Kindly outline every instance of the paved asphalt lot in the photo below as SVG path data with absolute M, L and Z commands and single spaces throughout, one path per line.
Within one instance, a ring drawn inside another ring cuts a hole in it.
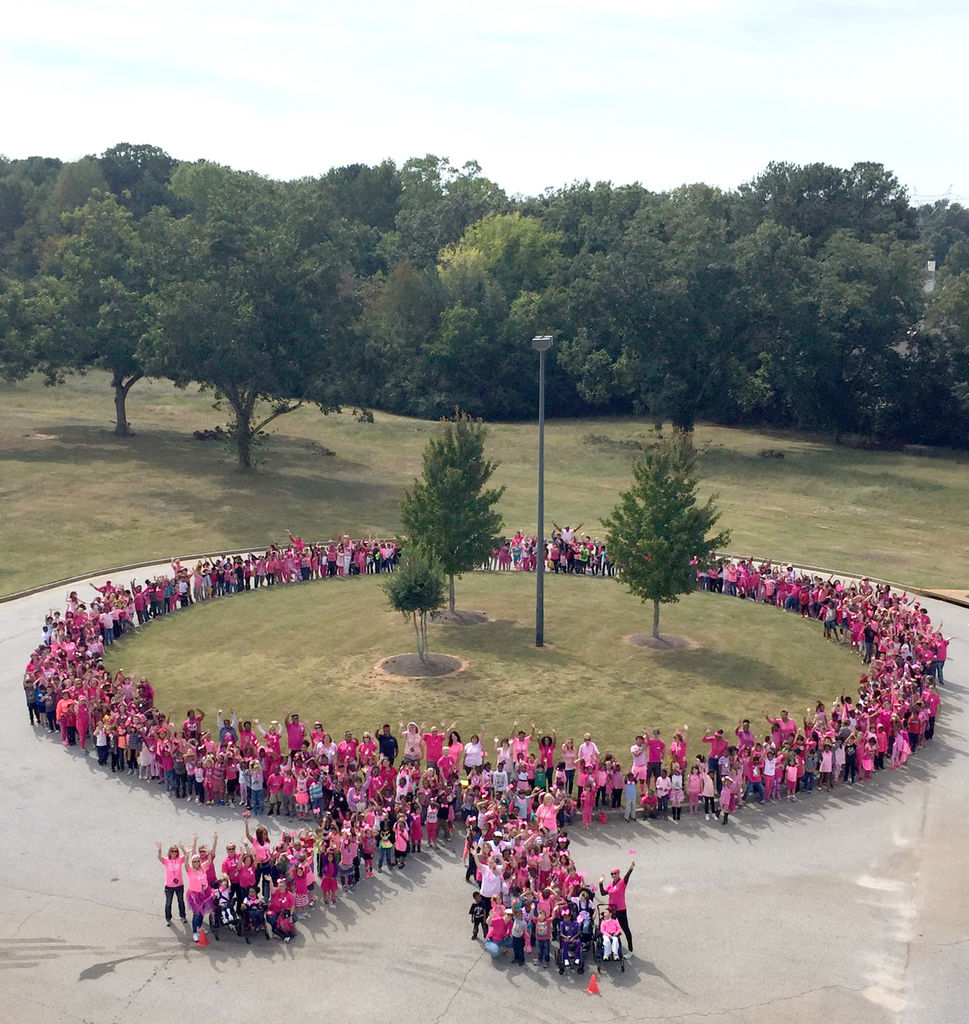
M 966 690 L 969 610 L 928 602 L 931 615 L 954 635 L 936 740 L 901 773 L 884 772 L 875 783 L 743 811 L 725 827 L 704 822 L 611 824 L 584 835 L 573 829 L 575 861 L 594 877 L 637 854 L 628 897 L 636 951 L 623 976 L 610 966 L 598 977 L 601 995 L 587 995 L 584 978 L 492 960 L 469 936 L 470 886 L 465 884 L 458 851 L 411 856 L 405 871 L 365 881 L 337 910 L 314 911 L 292 943 L 245 943 L 231 936 L 200 950 L 185 927 L 165 928 L 162 914 L 163 882 L 153 843 L 243 835 L 237 811 L 171 803 L 160 788 L 105 774 L 94 761 L 29 727 L 21 689 L 22 671 L 48 607 L 61 607 L 69 587 L 0 605 L 0 706 L 10 734 L 4 756 L 8 780 L 0 791 L 6 883 L 0 914 L 0 1022 L 16 1024 L 278 1020 L 311 1010 L 332 1021 L 469 1022 L 511 1018 L 539 1022 L 668 1021 L 751 1021 L 952 1022 L 966 1020 L 969 971 L 966 868 L 969 858 Z

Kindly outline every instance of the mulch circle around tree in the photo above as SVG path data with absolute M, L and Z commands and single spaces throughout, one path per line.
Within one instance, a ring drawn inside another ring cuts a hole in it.
M 490 622 L 487 612 L 481 611 L 457 609 L 453 612 L 445 609 L 439 609 L 428 613 L 428 622 L 437 625 L 479 625 Z
M 429 678 L 455 675 L 467 667 L 467 662 L 457 657 L 445 654 L 429 653 L 426 662 L 415 653 L 409 653 L 390 656 L 377 663 L 375 670 L 382 674 L 398 678 Z
M 654 638 L 651 633 L 638 633 L 631 635 L 627 635 L 623 639 L 632 646 L 642 649 L 663 652 L 672 652 L 698 649 L 701 645 L 690 637 L 665 634 L 660 634 L 658 638 Z

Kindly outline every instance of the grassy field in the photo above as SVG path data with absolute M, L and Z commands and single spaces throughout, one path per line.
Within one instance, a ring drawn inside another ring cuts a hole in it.
M 195 442 L 190 432 L 226 421 L 207 397 L 157 381 L 139 382 L 129 396 L 129 416 L 137 436 L 125 440 L 113 438 L 111 393 L 105 375 L 91 374 L 53 390 L 36 379 L 0 386 L 0 516 L 0 595 L 99 568 L 202 551 L 262 546 L 291 530 L 307 538 L 394 533 L 399 527 L 399 497 L 420 470 L 421 450 L 436 424 L 376 413 L 374 423 L 360 423 L 349 413 L 325 417 L 305 409 L 277 421 L 257 474 L 238 474 L 231 454 L 218 442 Z M 969 538 L 969 462 L 964 454 L 873 453 L 845 449 L 802 437 L 700 426 L 695 437 L 703 449 L 702 490 L 719 492 L 724 525 L 733 532 L 732 550 L 858 571 L 920 586 L 965 587 Z M 650 433 L 646 420 L 599 420 L 550 422 L 546 434 L 546 518 L 564 525 L 580 523 L 593 536 L 628 482 L 636 443 Z M 490 426 L 489 453 L 501 461 L 496 480 L 507 487 L 501 508 L 508 531 L 535 528 L 536 427 L 530 423 Z M 762 458 L 764 448 L 781 449 L 784 459 Z
M 827 702 L 858 681 L 860 661 L 821 639 L 819 626 L 778 610 L 709 594 L 695 594 L 663 611 L 662 630 L 696 639 L 698 648 L 666 654 L 642 650 L 623 641 L 623 637 L 649 628 L 647 610 L 616 581 L 562 576 L 547 579 L 546 597 L 546 650 L 534 649 L 534 577 L 512 573 L 478 573 L 459 582 L 459 606 L 487 610 L 495 621 L 472 627 L 431 627 L 431 649 L 467 659 L 468 669 L 440 679 L 404 680 L 380 675 L 373 667 L 384 657 L 413 650 L 413 628 L 388 607 L 377 577 L 352 578 L 270 589 L 229 597 L 159 620 L 110 650 L 108 665 L 151 678 L 160 707 L 180 717 L 187 707 L 203 707 L 212 721 L 217 710 L 234 705 L 240 715 L 268 722 L 294 710 L 311 723 L 318 719 L 335 735 L 348 728 L 360 731 L 413 718 L 424 723 L 456 720 L 463 735 L 480 730 L 488 742 L 511 731 L 514 720 L 557 730 L 561 739 L 591 730 L 602 748 L 628 749 L 633 727 L 661 728 L 668 741 L 674 729 L 689 723 L 695 753 L 705 727 L 733 729 L 744 716 L 766 731 L 763 712 L 784 709 L 799 717 L 819 698 Z

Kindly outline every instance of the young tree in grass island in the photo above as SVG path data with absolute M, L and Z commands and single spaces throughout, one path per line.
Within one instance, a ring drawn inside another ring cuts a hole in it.
M 440 436 L 429 440 L 423 455 L 423 473 L 401 502 L 401 520 L 410 537 L 438 562 L 448 579 L 448 602 L 451 613 L 455 610 L 454 577 L 487 561 L 502 525 L 502 515 L 494 509 L 505 488 L 484 488 L 498 465 L 484 457 L 485 427 L 466 416 L 458 415 L 455 421 L 446 422 Z
M 695 565 L 729 543 L 729 530 L 711 534 L 720 517 L 715 494 L 700 506 L 697 499 L 697 453 L 685 439 L 680 437 L 663 442 L 643 455 L 633 467 L 634 483 L 630 490 L 621 493 L 619 502 L 604 523 L 607 530 L 607 548 L 620 573 L 616 577 L 644 602 L 653 601 L 653 638 L 659 638 L 660 604 L 677 602 L 681 595 L 695 590 Z
M 427 631 L 427 614 L 440 607 L 444 601 L 444 581 L 440 566 L 424 551 L 411 549 L 405 552 L 397 571 L 389 574 L 383 585 L 391 607 L 413 622 L 417 643 L 417 653 L 422 662 L 429 665 Z

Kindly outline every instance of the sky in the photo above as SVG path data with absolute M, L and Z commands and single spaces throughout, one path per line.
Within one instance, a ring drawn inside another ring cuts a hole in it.
M 164 5 L 127 0 L 34 0 L 5 11 L 0 43 L 0 79 L 6 99 L 0 119 L 0 153 L 11 158 L 41 155 L 71 160 L 124 142 L 157 145 L 180 160 L 206 159 L 281 179 L 319 175 L 334 166 L 436 154 L 459 166 L 472 159 L 509 194 L 533 195 L 583 180 L 641 184 L 657 191 L 696 181 L 731 189 L 757 176 L 771 160 L 848 166 L 858 161 L 877 161 L 891 170 L 918 201 L 969 201 L 965 42 L 969 37 L 969 4 L 944 0 L 600 0 L 490 0 L 484 4 L 411 0 L 334 3 L 329 0 L 169 0 Z

